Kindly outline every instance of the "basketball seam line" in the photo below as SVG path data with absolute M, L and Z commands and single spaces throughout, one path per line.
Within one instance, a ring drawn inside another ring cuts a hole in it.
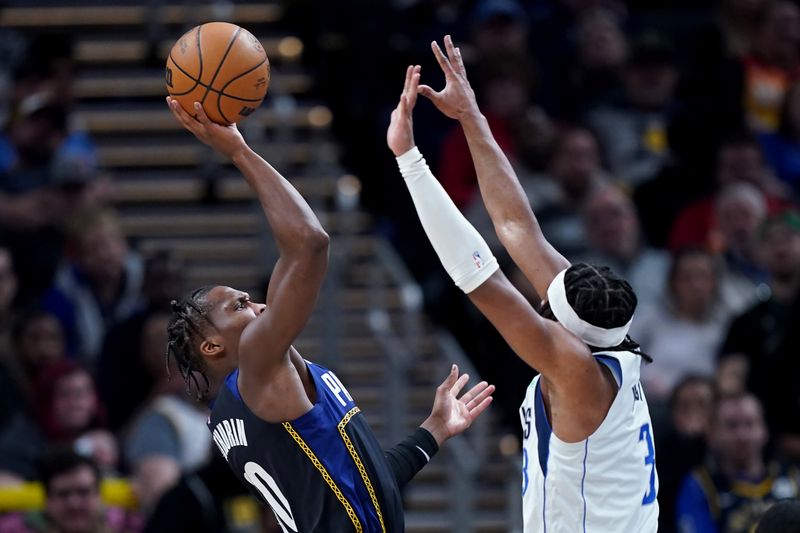
M 263 98 L 251 99 L 235 96 L 213 88 L 201 82 L 193 77 L 176 63 L 173 58 L 173 62 L 178 69 L 189 79 L 195 82 L 195 84 L 191 90 L 180 93 L 170 93 L 171 96 L 183 96 L 188 94 L 198 86 L 198 85 L 207 89 L 208 91 L 217 93 L 221 96 L 245 102 L 258 102 L 264 99 Z
M 266 56 L 260 63 L 236 76 L 232 78 L 224 85 L 222 87 L 219 92 L 220 96 L 225 95 L 224 91 L 226 87 L 227 87 L 236 80 L 241 78 L 249 73 L 254 71 L 264 64 L 267 60 Z M 227 122 L 228 119 L 223 112 L 221 106 L 221 98 L 218 97 L 217 102 L 217 107 L 220 114 Z M 258 101 L 260 100 L 239 99 L 245 101 Z
M 236 41 L 241 30 L 238 26 L 230 40 L 227 48 L 218 65 L 216 70 L 214 74 L 209 82 L 206 92 L 200 102 L 202 106 L 204 102 L 212 85 L 219 73 L 229 53 Z

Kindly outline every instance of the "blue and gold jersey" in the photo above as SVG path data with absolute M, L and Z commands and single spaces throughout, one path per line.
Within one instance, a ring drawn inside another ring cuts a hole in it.
M 398 487 L 384 453 L 360 410 L 334 373 L 314 363 L 306 362 L 316 388 L 317 400 L 312 409 L 297 419 L 281 423 L 268 423 L 252 413 L 244 403 L 237 387 L 238 370 L 229 375 L 213 406 L 209 422 L 214 441 L 236 476 L 271 508 L 285 532 L 348 532 L 369 533 L 400 532 L 404 530 L 402 504 Z

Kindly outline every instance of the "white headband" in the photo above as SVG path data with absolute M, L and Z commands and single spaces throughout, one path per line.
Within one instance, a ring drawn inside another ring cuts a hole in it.
M 608 329 L 593 325 L 580 318 L 567 300 L 564 280 L 566 268 L 554 277 L 547 291 L 549 305 L 555 317 L 563 327 L 576 335 L 589 345 L 601 348 L 617 346 L 624 341 L 630 327 L 632 319 L 622 326 Z

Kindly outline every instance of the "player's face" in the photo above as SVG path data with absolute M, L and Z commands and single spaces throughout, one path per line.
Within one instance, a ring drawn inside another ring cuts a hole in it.
M 213 308 L 208 314 L 209 321 L 227 341 L 238 346 L 238 341 L 245 327 L 259 316 L 266 308 L 265 304 L 255 303 L 250 300 L 249 294 L 229 287 L 217 286 L 208 293 L 208 297 L 213 304 Z

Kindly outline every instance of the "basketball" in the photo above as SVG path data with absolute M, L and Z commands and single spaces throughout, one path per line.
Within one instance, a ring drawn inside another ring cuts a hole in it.
M 257 109 L 265 97 L 270 81 L 270 67 L 268 58 L 259 40 L 248 31 L 236 25 L 223 22 L 212 22 L 197 26 L 186 33 L 173 46 L 167 59 L 165 78 L 168 94 L 178 101 L 185 111 L 193 114 L 193 102 L 200 102 L 209 119 L 220 124 L 236 123 L 246 118 Z

